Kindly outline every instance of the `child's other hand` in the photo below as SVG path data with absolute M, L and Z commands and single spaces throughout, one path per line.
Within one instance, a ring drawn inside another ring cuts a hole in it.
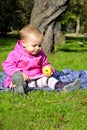
M 23 74 L 24 81 L 30 80 L 29 79 L 29 78 L 25 73 L 21 73 Z

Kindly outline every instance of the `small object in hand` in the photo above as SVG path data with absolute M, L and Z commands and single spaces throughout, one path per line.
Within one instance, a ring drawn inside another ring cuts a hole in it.
M 47 66 L 49 65 L 45 66 L 42 70 L 42 71 L 45 76 L 49 76 L 53 74 L 53 72 L 51 66 Z

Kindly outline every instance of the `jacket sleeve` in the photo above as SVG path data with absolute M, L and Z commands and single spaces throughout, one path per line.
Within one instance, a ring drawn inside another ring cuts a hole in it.
M 18 58 L 19 60 L 18 56 L 19 55 L 14 53 L 16 52 L 12 51 L 11 54 L 10 52 L 6 60 L 2 63 L 2 67 L 5 72 L 6 73 L 10 76 L 12 76 L 14 72 L 19 71 L 20 71 L 20 68 L 17 68 Z
M 47 65 L 52 67 L 53 72 L 55 72 L 55 71 L 54 67 L 50 64 L 47 57 L 43 51 L 42 54 L 42 58 L 43 56 L 42 61 L 42 70 L 43 68 L 43 67 L 47 66 Z

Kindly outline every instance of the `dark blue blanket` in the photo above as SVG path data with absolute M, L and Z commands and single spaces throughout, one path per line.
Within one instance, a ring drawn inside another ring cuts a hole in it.
M 81 89 L 87 89 L 87 70 L 74 71 L 74 70 L 67 68 L 69 69 L 65 69 L 61 71 L 57 71 L 57 69 L 54 75 L 55 78 L 61 81 L 66 82 L 71 82 L 75 80 L 76 78 L 80 78 L 81 82 L 82 82 L 80 88 Z M 4 88 L 3 84 L 5 79 L 6 79 L 7 75 L 6 76 L 5 72 L 0 72 L 0 77 L 1 75 L 0 82 L 0 91 L 8 91 L 9 89 L 8 88 Z M 35 90 L 41 90 L 41 89 L 50 91 L 50 89 L 45 87 L 46 88 L 35 88 Z
M 87 89 L 87 70 L 82 71 L 84 70 L 76 71 L 74 71 L 74 70 L 67 68 L 69 69 L 65 69 L 61 71 L 57 71 L 55 72 L 54 77 L 61 81 L 66 82 L 71 82 L 78 78 L 81 80 L 81 84 L 80 89 Z
M 1 76 L 0 81 L 0 92 L 4 91 L 8 91 L 9 89 L 8 88 L 4 88 L 4 85 L 3 84 L 7 76 L 5 72 L 0 72 L 0 78 Z

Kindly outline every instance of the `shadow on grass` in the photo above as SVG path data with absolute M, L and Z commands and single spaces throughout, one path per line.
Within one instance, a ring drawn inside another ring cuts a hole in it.
M 57 51 L 61 51 L 68 52 L 87 52 L 87 49 L 77 50 L 79 49 L 68 49 L 60 48 L 62 49 L 58 49 Z
M 76 41 L 81 40 L 87 40 L 87 36 L 82 37 L 76 36 L 77 37 L 71 36 L 65 36 L 65 39 L 68 40 L 76 40 L 74 41 L 78 40 Z
M 11 47 L 14 46 L 19 38 L 19 35 L 17 34 L 10 34 L 6 35 L 2 35 L 4 36 L 0 35 L 0 50 L 4 50 L 2 51 L 6 50 L 10 50 Z
M 71 52 L 87 52 L 87 44 L 85 43 L 81 44 L 75 43 L 67 43 L 64 45 L 59 45 L 56 50 L 57 51 Z
M 70 37 L 66 38 L 66 43 L 63 45 L 58 45 L 57 47 L 57 51 L 61 51 L 70 52 L 87 52 L 87 37 L 83 38 L 78 37 L 80 38 L 76 37 L 75 38 L 73 37 Z
M 9 38 L 7 39 L 11 38 L 14 39 L 19 38 L 19 34 L 11 34 L 1 35 L 0 33 L 0 37 L 3 38 Z

